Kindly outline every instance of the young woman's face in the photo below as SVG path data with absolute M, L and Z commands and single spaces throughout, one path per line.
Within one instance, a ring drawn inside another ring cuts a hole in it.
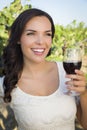
M 50 48 L 51 48 L 52 39 L 52 35 L 51 24 L 49 20 L 44 16 L 39 16 L 32 18 L 26 25 L 21 37 L 20 41 L 21 47 L 23 53 L 24 63 L 28 61 L 29 62 L 40 62 L 44 60 L 48 53 Z

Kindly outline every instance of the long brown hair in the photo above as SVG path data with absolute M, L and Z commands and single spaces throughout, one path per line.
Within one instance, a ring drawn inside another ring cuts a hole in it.
M 8 44 L 5 48 L 3 52 L 4 69 L 5 75 L 3 84 L 4 88 L 4 101 L 6 102 L 10 102 L 11 100 L 11 92 L 15 87 L 15 86 L 17 83 L 23 69 L 23 56 L 20 45 L 18 44 L 18 40 L 19 41 L 25 26 L 28 21 L 37 16 L 44 16 L 48 18 L 51 24 L 52 34 L 52 38 L 54 37 L 55 29 L 53 21 L 50 15 L 47 13 L 39 9 L 33 8 L 34 9 L 30 9 L 26 10 L 19 15 L 13 23 L 11 27 L 10 35 L 9 37 Z M 48 54 L 48 55 L 50 54 L 50 50 Z

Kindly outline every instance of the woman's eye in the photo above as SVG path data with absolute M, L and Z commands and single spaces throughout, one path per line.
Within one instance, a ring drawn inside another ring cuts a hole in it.
M 34 33 L 27 33 L 27 35 L 34 35 Z
M 47 36 L 52 36 L 52 34 L 51 33 L 47 33 Z

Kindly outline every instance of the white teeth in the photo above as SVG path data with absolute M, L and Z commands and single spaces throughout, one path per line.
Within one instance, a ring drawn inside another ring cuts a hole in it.
M 33 51 L 38 52 L 43 52 L 45 50 L 43 49 L 32 49 Z

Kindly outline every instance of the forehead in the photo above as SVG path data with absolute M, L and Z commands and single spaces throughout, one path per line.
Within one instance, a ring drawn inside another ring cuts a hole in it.
M 25 29 L 29 28 L 30 29 L 40 29 L 38 28 L 47 29 L 51 29 L 51 23 L 47 17 L 43 16 L 37 16 L 28 21 L 26 25 L 25 24 Z

